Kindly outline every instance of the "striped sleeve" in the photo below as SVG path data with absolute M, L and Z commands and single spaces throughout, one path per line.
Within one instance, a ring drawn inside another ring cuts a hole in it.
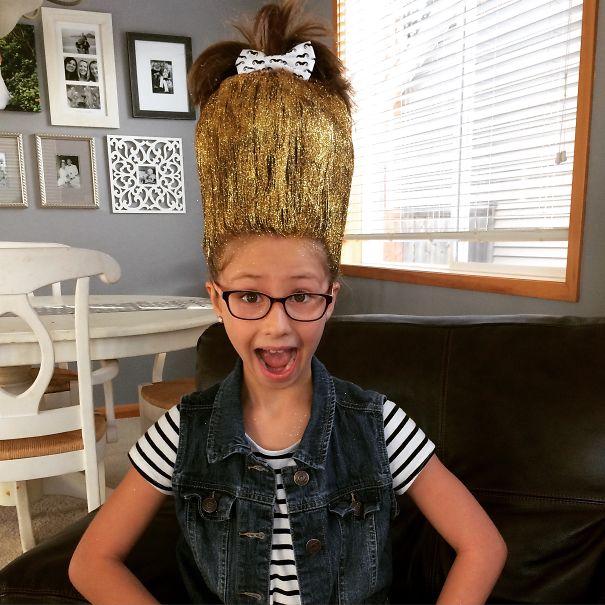
M 128 455 L 131 462 L 136 470 L 152 485 L 161 492 L 168 495 L 172 494 L 172 475 L 176 459 L 179 437 L 180 415 L 180 405 L 176 405 L 164 414 L 131 448 Z
M 386 400 L 383 407 L 384 432 L 393 483 L 393 489 L 397 495 L 401 495 L 408 489 L 424 467 L 435 450 L 434 444 L 407 414 L 393 402 Z

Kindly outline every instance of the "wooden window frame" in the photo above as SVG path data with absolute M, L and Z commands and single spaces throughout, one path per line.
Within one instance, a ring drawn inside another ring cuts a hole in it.
M 574 163 L 572 181 L 568 238 L 568 254 L 564 281 L 552 281 L 544 279 L 474 275 L 416 270 L 342 264 L 341 272 L 345 276 L 495 293 L 576 302 L 579 298 L 580 275 L 587 182 L 595 57 L 598 9 L 598 0 L 584 0 L 582 19 L 582 34 L 580 52 L 578 93 L 574 150 Z M 332 0 L 333 48 L 337 51 L 338 0 Z

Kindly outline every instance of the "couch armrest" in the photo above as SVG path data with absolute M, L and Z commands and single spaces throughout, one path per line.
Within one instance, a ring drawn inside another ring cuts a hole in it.
M 83 533 L 96 513 L 92 512 L 66 529 L 17 558 L 0 571 L 0 604 L 25 604 L 42 603 L 51 605 L 60 604 L 87 603 L 68 579 L 68 567 L 73 552 Z M 154 596 L 162 603 L 187 603 L 188 597 L 181 580 L 176 559 L 176 542 L 179 533 L 172 499 L 168 499 L 127 558 L 126 563 Z

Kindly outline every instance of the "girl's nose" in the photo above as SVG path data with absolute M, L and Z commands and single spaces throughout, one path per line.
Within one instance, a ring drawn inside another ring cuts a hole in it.
M 286 331 L 290 329 L 290 322 L 292 321 L 287 314 L 283 304 L 279 302 L 274 302 L 268 314 L 262 319 L 272 331 Z

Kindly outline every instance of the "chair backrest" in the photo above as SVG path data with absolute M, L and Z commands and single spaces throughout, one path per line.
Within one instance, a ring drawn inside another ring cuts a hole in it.
M 31 247 L 35 248 L 40 247 L 69 247 L 65 244 L 57 243 L 33 242 L 20 242 L 0 241 L 0 248 L 27 248 Z M 52 295 L 57 298 L 61 296 L 62 292 L 60 282 L 56 282 L 51 285 L 52 291 Z
M 69 247 L 65 244 L 45 242 L 22 242 L 4 241 L 0 241 L 0 248 L 17 248 L 42 247 L 46 248 L 51 247 Z
M 0 256 L 1 278 L 0 283 L 0 316 L 8 313 L 16 315 L 27 324 L 34 334 L 40 348 L 40 370 L 34 382 L 23 392 L 18 394 L 10 393 L 0 387 L 0 439 L 32 437 L 83 428 L 84 421 L 92 427 L 92 385 L 89 340 L 89 313 L 88 302 L 90 277 L 97 276 L 106 283 L 113 283 L 120 278 L 120 267 L 112 257 L 99 251 L 59 246 L 31 246 L 27 244 L 23 248 L 0 246 Z M 47 327 L 36 312 L 31 294 L 36 289 L 66 280 L 76 280 L 75 295 L 75 336 L 79 397 L 80 405 L 50 410 L 41 410 L 40 402 L 52 375 L 55 357 L 52 338 Z M 83 408 L 88 410 L 87 414 L 82 413 Z

